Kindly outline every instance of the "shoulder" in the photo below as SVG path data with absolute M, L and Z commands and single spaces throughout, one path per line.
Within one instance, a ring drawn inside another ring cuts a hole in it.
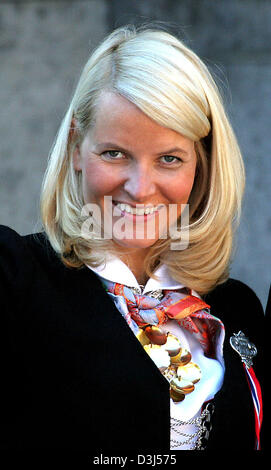
M 21 235 L 11 228 L 0 224 L 0 249 L 2 262 L 16 262 L 16 260 L 22 261 L 25 258 L 38 257 L 44 255 L 48 257 L 58 259 L 58 256 L 51 246 L 45 232 L 35 233 L 25 235 Z
M 15 231 L 9 227 L 2 225 L 0 225 L 0 248 L 1 250 L 6 249 L 4 250 L 8 249 L 8 253 L 16 249 L 18 245 L 18 242 L 20 245 L 22 237 Z
M 19 235 L 16 231 L 8 227 L 1 225 L 0 228 L 0 274 L 2 282 L 7 281 L 12 281 L 14 277 L 19 278 L 19 277 L 24 278 L 26 269 L 27 269 L 25 244 L 24 245 L 23 237 Z
M 225 282 L 223 283 L 218 285 L 210 292 L 206 295 L 215 298 L 219 296 L 224 296 L 240 294 L 241 295 L 249 296 L 249 298 L 257 298 L 256 294 L 255 293 L 252 288 L 243 282 L 242 281 L 231 278 L 230 278 Z
M 13 288 L 17 291 L 22 290 L 34 280 L 35 284 L 38 279 L 41 284 L 44 278 L 57 281 L 57 285 L 62 282 L 64 285 L 67 280 L 74 281 L 79 277 L 80 281 L 84 277 L 84 273 L 87 273 L 87 281 L 97 283 L 97 277 L 92 271 L 87 268 L 78 269 L 66 267 L 59 256 L 52 247 L 45 232 L 35 233 L 27 235 L 21 235 L 12 229 L 6 226 L 0 225 L 0 288 L 7 286 Z
M 29 253 L 34 246 L 40 243 L 44 245 L 45 240 L 45 236 L 41 233 L 26 235 L 21 235 L 17 232 L 8 226 L 0 225 L 0 243 L 1 261 L 16 261 L 17 259 L 21 259 Z
M 246 317 L 247 322 L 252 315 L 255 320 L 255 317 L 264 317 L 264 313 L 262 305 L 258 297 L 252 288 L 241 281 L 230 278 L 224 283 L 218 286 L 206 295 L 204 297 L 205 301 L 210 304 L 211 308 L 214 308 L 217 312 L 221 314 L 223 320 L 230 319 L 238 321 L 238 317 Z
M 8 285 L 13 286 L 17 289 L 24 286 L 29 280 L 37 275 L 37 271 L 53 265 L 61 264 L 57 255 L 52 248 L 44 233 L 40 233 L 25 235 L 21 235 L 14 230 L 6 226 L 0 225 L 0 277 L 2 286 Z
M 266 312 L 265 312 L 267 317 L 268 317 L 269 322 L 270 321 L 271 313 L 271 285 L 270 285 L 268 298 L 266 308 Z

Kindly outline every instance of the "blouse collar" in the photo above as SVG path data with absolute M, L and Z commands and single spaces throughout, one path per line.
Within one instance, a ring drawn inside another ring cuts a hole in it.
M 140 286 L 137 281 L 137 280 L 132 272 L 126 264 L 118 258 L 111 255 L 107 258 L 106 264 L 101 265 L 97 267 L 93 267 L 88 265 L 86 266 L 93 271 L 101 277 L 110 281 L 119 283 L 130 287 L 139 288 L 140 290 Z M 185 287 L 184 285 L 178 282 L 172 278 L 166 265 L 162 264 L 155 270 L 155 274 L 157 277 L 157 279 L 149 278 L 143 290 L 143 294 L 153 291 L 157 290 L 174 289 L 180 289 Z

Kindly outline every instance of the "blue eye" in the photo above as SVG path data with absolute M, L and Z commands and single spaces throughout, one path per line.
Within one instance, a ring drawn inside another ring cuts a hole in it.
M 101 155 L 107 159 L 111 159 L 114 160 L 123 158 L 123 153 L 120 151 L 114 150 L 110 150 L 102 153 Z
M 165 160 L 164 161 L 163 163 L 176 163 L 181 161 L 181 159 L 177 157 L 169 155 L 166 155 L 161 158 Z
M 122 152 L 111 150 L 113 151 L 109 151 L 107 152 L 110 156 L 111 157 L 115 158 L 115 156 L 116 158 L 118 154 Z

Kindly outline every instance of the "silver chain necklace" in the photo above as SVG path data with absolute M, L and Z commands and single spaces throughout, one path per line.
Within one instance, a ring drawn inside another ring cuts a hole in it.
M 184 440 L 176 440 L 172 438 L 170 440 L 170 445 L 171 449 L 184 445 L 188 444 L 193 443 L 191 450 L 204 450 L 212 427 L 211 424 L 211 418 L 214 411 L 214 407 L 213 403 L 209 402 L 206 406 L 204 410 L 199 417 L 191 419 L 187 421 L 182 421 L 171 417 L 171 432 L 174 432 L 184 438 Z M 182 432 L 181 427 L 190 424 L 195 425 L 197 430 L 193 433 L 190 434 Z

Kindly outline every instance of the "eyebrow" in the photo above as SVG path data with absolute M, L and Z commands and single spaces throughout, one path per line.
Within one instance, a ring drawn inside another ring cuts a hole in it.
M 179 147 L 176 147 L 169 149 L 161 153 L 158 154 L 164 155 L 172 153 L 177 153 L 175 152 L 185 154 L 187 155 L 188 153 L 187 151 Z
M 101 142 L 103 143 L 96 144 L 95 147 L 96 151 L 98 151 L 98 152 L 106 148 L 109 149 L 116 149 L 122 152 L 127 153 L 131 153 L 129 150 L 124 148 L 117 144 L 110 142 Z M 162 152 L 160 152 L 156 155 L 165 155 L 173 153 L 181 153 L 185 155 L 188 155 L 188 152 L 185 150 L 179 147 L 175 147 L 173 148 L 172 148 Z

